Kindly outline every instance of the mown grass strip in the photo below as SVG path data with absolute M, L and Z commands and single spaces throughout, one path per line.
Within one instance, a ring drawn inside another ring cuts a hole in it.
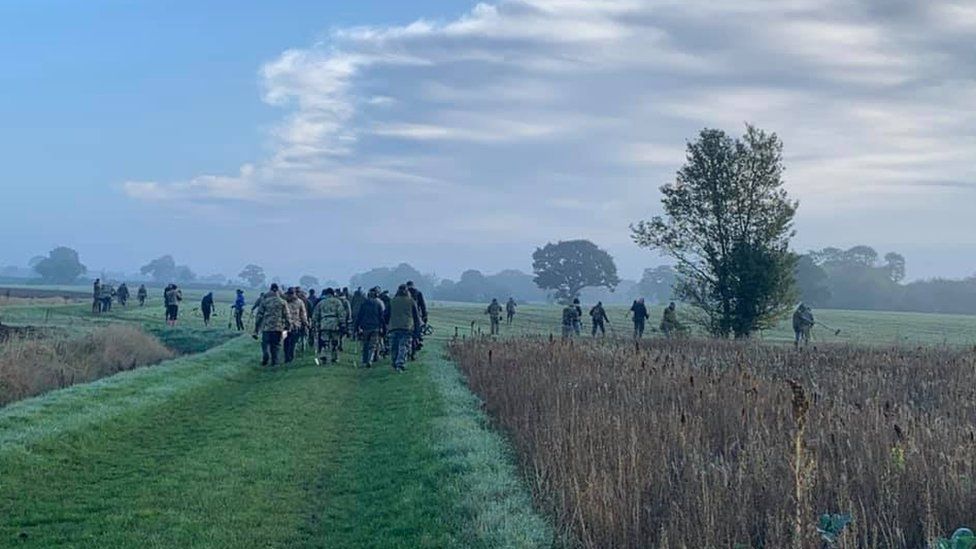
M 473 538 L 483 547 L 502 548 L 552 547 L 554 540 L 553 531 L 549 523 L 534 511 L 531 496 L 519 478 L 512 453 L 500 435 L 490 429 L 488 418 L 480 410 L 480 401 L 467 388 L 455 364 L 445 357 L 443 343 L 433 343 L 425 360 L 428 377 L 436 388 L 443 402 L 443 410 L 434 418 L 435 446 L 439 456 L 449 466 L 455 482 L 454 488 L 466 513 Z

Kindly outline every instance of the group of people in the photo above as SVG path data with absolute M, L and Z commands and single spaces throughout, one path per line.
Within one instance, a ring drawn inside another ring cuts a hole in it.
M 503 308 L 495 297 L 488 306 L 485 312 L 486 315 L 489 315 L 491 335 L 500 335 Z M 504 308 L 508 325 L 512 325 L 516 313 L 517 305 L 514 299 L 510 297 L 507 302 Z
M 126 307 L 130 296 L 130 290 L 125 282 L 121 283 L 116 289 L 111 283 L 102 283 L 101 278 L 96 278 L 93 283 L 93 293 L 92 312 L 97 314 L 111 311 L 113 302 L 117 301 L 121 306 Z M 141 285 L 137 292 L 137 298 L 140 306 L 144 306 L 148 297 L 148 292 L 145 285 Z
M 562 313 L 562 334 L 564 338 L 568 338 L 581 335 L 582 327 L 583 310 L 579 299 L 577 298 L 564 307 Z M 643 337 L 646 327 L 646 322 L 650 317 L 649 310 L 643 298 L 636 299 L 629 310 L 633 327 L 633 337 L 638 340 Z M 599 302 L 590 309 L 588 314 L 591 321 L 591 336 L 605 336 L 607 324 L 613 330 L 612 324 L 603 303 Z M 672 302 L 664 310 L 660 327 L 661 332 L 668 338 L 684 329 L 678 319 L 676 305 Z
M 261 341 L 262 355 L 262 366 L 276 367 L 279 363 L 279 355 L 283 353 L 283 363 L 288 364 L 295 359 L 296 350 L 307 345 L 314 349 L 316 365 L 336 363 L 346 338 L 353 338 L 361 342 L 361 367 L 369 368 L 383 356 L 390 355 L 393 368 L 399 372 L 405 371 L 408 357 L 422 348 L 423 336 L 428 323 L 427 305 L 423 294 L 411 280 L 398 287 L 391 298 L 389 291 L 376 287 L 364 292 L 361 287 L 350 295 L 348 288 L 327 288 L 317 296 L 314 290 L 306 291 L 297 287 L 288 288 L 283 292 L 278 284 L 273 284 L 252 306 L 255 321 L 253 337 Z M 245 307 L 243 292 L 239 291 L 233 307 L 238 329 L 243 330 L 243 311 Z

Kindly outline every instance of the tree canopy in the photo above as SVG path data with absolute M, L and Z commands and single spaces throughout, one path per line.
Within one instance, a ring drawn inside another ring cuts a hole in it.
M 151 276 L 154 281 L 158 283 L 181 282 L 191 282 L 197 278 L 195 274 L 187 265 L 177 265 L 174 259 L 171 255 L 165 255 L 151 261 L 140 269 L 141 274 Z
M 553 297 L 560 301 L 567 302 L 577 297 L 582 289 L 590 287 L 603 287 L 613 290 L 620 282 L 614 261 L 610 254 L 588 240 L 573 240 L 547 244 L 533 253 L 533 270 L 535 274 L 534 281 L 539 288 L 552 291 Z
M 238 276 L 252 288 L 256 288 L 264 286 L 266 279 L 266 275 L 264 269 L 260 266 L 253 264 L 249 264 L 242 269 Z
M 385 267 L 375 268 L 363 273 L 355 274 L 350 280 L 350 286 L 354 288 L 361 287 L 365 289 L 377 286 L 383 288 L 395 290 L 397 286 L 408 281 L 413 281 L 418 289 L 426 293 L 430 292 L 434 287 L 434 277 L 430 275 L 425 275 L 407 263 L 402 263 L 393 268 Z
M 33 268 L 45 282 L 57 284 L 66 284 L 74 282 L 78 277 L 87 272 L 86 266 L 81 263 L 78 252 L 68 247 L 57 247 L 50 252 L 46 258 L 42 258 L 36 261 L 32 260 Z
M 793 232 L 793 221 L 798 205 L 783 189 L 782 143 L 776 135 L 748 126 L 745 135 L 737 140 L 716 129 L 703 129 L 697 139 L 687 144 L 687 159 L 674 181 L 661 187 L 664 215 L 632 225 L 632 237 L 639 246 L 660 251 L 675 259 L 678 279 L 675 289 L 680 298 L 699 310 L 701 323 L 715 336 L 747 337 L 756 330 L 771 326 L 792 307 L 795 257 L 788 249 Z

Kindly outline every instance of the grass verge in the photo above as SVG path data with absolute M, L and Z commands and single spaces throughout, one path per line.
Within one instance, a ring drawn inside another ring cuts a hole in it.
M 490 430 L 489 420 L 480 410 L 481 403 L 466 387 L 457 367 L 445 357 L 442 345 L 436 343 L 431 346 L 426 359 L 428 376 L 443 400 L 443 411 L 434 421 L 434 446 L 442 460 L 447 463 L 457 480 L 455 488 L 469 520 L 474 538 L 485 547 L 500 548 L 551 547 L 554 540 L 551 526 L 533 510 L 531 496 L 518 477 L 512 453 L 498 434 Z

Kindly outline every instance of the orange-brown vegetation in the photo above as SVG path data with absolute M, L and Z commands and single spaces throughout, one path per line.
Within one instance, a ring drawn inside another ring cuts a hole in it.
M 839 540 L 844 547 L 924 547 L 930 539 L 976 521 L 976 356 L 972 351 L 929 348 L 907 349 L 827 348 L 798 352 L 786 347 L 746 343 L 705 341 L 654 341 L 641 349 L 629 342 L 570 342 L 524 339 L 504 341 L 476 340 L 454 344 L 451 351 L 489 413 L 512 439 L 521 465 L 539 501 L 577 541 L 588 547 L 820 547 L 817 519 L 823 513 L 850 513 L 854 519 Z

